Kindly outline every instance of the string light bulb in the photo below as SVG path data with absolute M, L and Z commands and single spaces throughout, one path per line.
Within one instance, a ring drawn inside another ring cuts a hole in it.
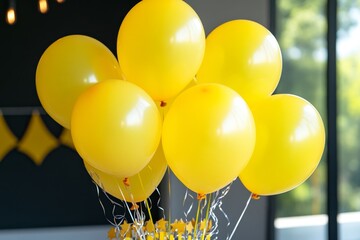
M 7 11 L 6 20 L 9 23 L 7 24 L 13 25 L 16 21 L 15 1 L 14 0 L 10 0 L 9 3 L 9 7 Z
M 48 11 L 48 4 L 47 0 L 39 0 L 38 3 L 39 11 L 44 14 Z
M 16 0 L 8 0 L 8 9 L 6 13 L 6 22 L 11 25 L 15 24 L 16 20 L 17 20 L 16 7 Z M 38 8 L 40 12 L 44 14 L 48 12 L 49 8 L 48 1 L 46 0 L 38 0 Z M 65 0 L 56 0 L 57 3 L 61 4 L 65 2 Z
M 15 9 L 11 8 L 9 8 L 7 12 L 7 18 L 6 18 L 8 23 L 11 25 L 13 25 L 16 21 L 16 14 Z

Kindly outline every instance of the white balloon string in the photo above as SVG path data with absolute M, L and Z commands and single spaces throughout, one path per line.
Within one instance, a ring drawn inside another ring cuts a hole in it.
M 242 219 L 247 209 L 252 198 L 253 194 L 251 192 L 249 199 L 248 199 L 244 209 L 241 214 L 240 217 L 237 222 L 230 236 L 229 240 L 231 240 L 233 236 L 236 231 L 238 226 Z
M 149 196 L 149 199 L 148 197 L 144 203 L 147 204 L 150 209 L 152 209 L 153 205 L 152 200 Z
M 228 216 L 222 208 L 223 201 L 222 201 L 225 196 L 226 196 L 229 191 L 232 184 L 231 182 L 227 187 L 222 190 L 221 193 L 220 197 L 218 199 L 218 206 L 217 206 L 220 211 L 226 219 L 227 221 L 227 228 L 230 224 L 230 221 Z
M 164 207 L 163 209 L 160 205 L 161 201 L 161 194 L 158 188 L 156 188 L 156 192 L 158 193 L 159 197 L 158 201 L 157 202 L 157 207 L 160 211 L 161 213 L 162 211 L 162 218 L 165 219 L 165 212 Z
M 116 214 L 117 207 L 119 207 L 125 210 L 124 203 L 123 201 L 120 202 L 124 205 L 122 205 L 115 201 L 110 198 L 106 192 L 106 191 L 103 190 L 103 193 L 104 195 L 109 201 L 113 206 L 112 212 L 112 216 L 114 220 L 114 222 L 116 226 L 120 226 L 120 225 L 123 221 L 125 219 L 126 211 L 122 211 L 124 212 L 121 214 Z M 116 220 L 120 220 L 119 222 Z
M 101 187 L 99 188 L 103 190 L 102 191 L 107 198 L 111 203 L 112 204 L 114 204 L 122 208 L 125 208 L 123 207 L 125 206 L 121 205 L 115 201 L 112 200 L 108 195 L 105 188 L 102 183 L 100 177 L 95 172 L 91 171 L 90 170 L 89 174 L 93 180 L 94 181 L 92 181 L 96 186 Z M 94 180 L 95 178 L 97 181 Z M 98 188 L 97 190 L 99 190 Z M 99 194 L 98 195 L 99 197 Z
M 214 198 L 211 204 L 210 212 L 210 216 L 211 218 L 214 222 L 212 229 L 211 227 L 210 235 L 215 238 L 213 239 L 215 240 L 219 238 L 216 236 L 219 232 L 218 228 L 219 224 L 219 220 L 215 213 L 216 210 L 218 209 L 222 214 L 226 220 L 227 222 L 227 228 L 230 224 L 230 221 L 227 215 L 223 209 L 222 210 L 222 206 L 223 202 L 222 203 L 223 198 L 227 195 L 231 187 L 232 183 L 230 183 L 230 184 L 221 190 L 217 191 L 214 196 Z
M 149 204 L 147 199 L 145 199 L 144 202 L 146 208 L 147 208 L 150 220 L 151 220 L 152 223 L 153 221 L 152 215 L 150 210 L 151 208 Z M 140 174 L 137 174 L 144 196 L 146 194 L 145 191 L 144 185 Z M 140 212 L 141 214 L 141 219 L 143 223 L 145 222 L 146 218 L 146 216 L 142 210 L 142 208 Z M 150 170 L 152 169 L 148 166 L 148 167 Z M 140 207 L 142 206 L 140 203 Z M 150 198 L 149 199 L 150 201 Z
M 132 220 L 133 224 L 135 224 L 136 223 L 130 208 L 129 207 L 129 206 L 121 189 L 119 185 L 118 184 L 118 188 L 120 192 L 122 197 L 124 200 L 125 205 L 129 213 L 130 217 Z M 145 240 L 145 237 L 141 226 L 140 229 L 137 227 L 135 227 L 135 229 L 138 235 L 141 239 Z
M 113 213 L 114 222 L 107 217 L 106 210 L 104 205 L 101 199 L 100 194 L 100 189 L 98 185 L 94 182 L 94 184 L 95 184 L 98 197 L 98 200 L 103 211 L 105 218 L 114 228 L 118 228 L 120 223 L 125 219 L 125 215 L 119 215 L 117 218 L 118 219 L 120 219 L 120 222 L 118 223 L 116 222 L 116 218 L 115 219 L 114 215 Z M 107 194 L 106 196 L 108 197 Z
M 168 203 L 168 218 L 169 224 L 171 221 L 171 203 L 170 205 L 171 197 L 171 171 L 169 167 L 168 167 L 167 171 L 168 179 L 168 194 L 169 198 Z M 170 226 L 170 224 L 168 225 Z
M 207 205 L 208 199 L 209 198 L 205 197 L 202 202 L 202 204 L 200 212 L 200 219 L 201 219 L 205 218 L 203 217 L 204 213 L 204 208 L 205 210 Z
M 186 189 L 183 201 L 183 209 L 185 209 L 184 212 L 185 222 L 189 221 L 188 220 L 188 216 L 190 213 L 193 207 L 194 201 L 194 197 L 189 193 L 188 189 Z M 186 202 L 189 202 L 186 200 L 191 200 L 189 201 L 190 203 L 189 207 L 186 207 Z
M 218 239 L 217 236 L 218 232 L 219 234 L 218 225 L 218 219 L 213 211 L 211 211 L 210 214 L 210 218 L 211 218 L 213 222 L 213 226 L 212 227 L 209 235 L 212 236 L 216 237 L 214 239 L 214 240 Z
M 122 205 L 115 201 L 110 197 L 109 196 L 105 190 L 105 189 L 101 187 L 103 183 L 99 182 L 100 184 L 100 188 L 101 188 L 104 195 L 109 201 L 113 206 L 112 212 L 113 220 L 114 218 L 114 223 L 117 227 L 118 226 L 122 223 L 125 218 L 125 217 L 126 214 L 124 210 L 123 214 L 116 214 L 116 207 L 124 208 L 124 205 Z M 118 222 L 117 224 L 117 220 L 120 220 L 119 224 Z
M 213 225 L 211 229 L 209 234 L 216 239 L 217 239 L 217 235 L 219 232 L 218 228 L 219 224 L 219 220 L 215 213 L 215 212 L 217 205 L 217 198 L 219 194 L 219 192 L 218 190 L 215 194 L 214 199 L 212 202 L 210 209 L 210 218 L 212 219 L 213 223 Z
M 126 200 L 122 191 L 122 190 L 118 183 L 118 186 L 119 190 L 123 198 L 124 199 L 128 209 L 129 209 L 127 202 L 131 202 L 133 205 L 133 216 L 132 214 L 133 225 L 135 228 L 140 238 L 141 237 L 145 237 L 144 234 L 143 227 L 145 223 L 146 217 L 145 213 L 142 211 L 141 204 L 140 205 L 140 209 L 139 211 L 139 207 L 135 201 L 134 196 L 131 189 L 131 183 L 127 184 L 129 185 L 125 185 L 125 189 L 129 195 L 130 197 L 130 199 Z M 140 174 L 138 174 L 139 180 L 141 184 L 143 190 L 144 192 L 144 187 L 142 183 L 142 180 Z M 131 211 L 129 211 L 129 212 L 131 216 Z M 140 233 L 139 233 L 138 229 L 140 229 Z

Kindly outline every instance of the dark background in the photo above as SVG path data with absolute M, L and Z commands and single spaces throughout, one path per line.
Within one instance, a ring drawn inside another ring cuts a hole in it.
M 17 0 L 17 21 L 14 26 L 8 25 L 5 21 L 7 7 L 7 1 L 0 1 L 0 79 L 0 107 L 11 106 L 39 106 L 40 104 L 36 94 L 35 83 L 35 73 L 37 64 L 42 54 L 49 45 L 58 39 L 64 36 L 74 34 L 82 34 L 95 38 L 103 43 L 115 54 L 117 33 L 122 20 L 126 14 L 138 1 L 130 0 L 67 0 L 62 4 L 55 3 L 55 0 L 48 0 L 49 4 L 49 12 L 46 14 L 41 14 L 37 8 L 37 0 Z
M 41 14 L 37 8 L 37 0 L 17 0 L 17 22 L 12 26 L 5 23 L 6 9 L 8 8 L 7 1 L 0 1 L 0 108 L 9 127 L 19 140 L 22 137 L 29 123 L 31 113 L 15 116 L 6 112 L 7 108 L 39 107 L 40 103 L 37 96 L 35 86 L 35 72 L 38 61 L 45 50 L 51 43 L 64 36 L 74 34 L 83 34 L 97 39 L 107 46 L 115 55 L 117 33 L 122 20 L 126 13 L 139 1 L 129 0 L 67 0 L 61 4 L 56 3 L 55 0 L 49 0 L 49 13 Z M 59 147 L 50 152 L 41 166 L 36 166 L 30 158 L 16 149 L 11 150 L 0 162 L 0 229 L 80 225 L 105 224 L 107 223 L 99 203 L 95 187 L 87 173 L 79 156 L 74 150 L 61 144 Z M 48 116 L 43 114 L 42 118 L 54 136 L 58 137 L 63 129 Z

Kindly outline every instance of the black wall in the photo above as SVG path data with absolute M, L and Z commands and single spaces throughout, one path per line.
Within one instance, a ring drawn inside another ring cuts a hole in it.
M 61 37 L 72 34 L 82 34 L 95 38 L 103 43 L 115 54 L 117 33 L 121 22 L 125 15 L 138 1 L 130 0 L 67 0 L 62 4 L 58 4 L 53 0 L 49 0 L 50 8 L 48 14 L 41 14 L 37 9 L 37 0 L 17 0 L 17 21 L 15 25 L 10 26 L 5 21 L 7 1 L 0 1 L 0 110 L 4 109 L 4 117 L 9 127 L 16 136 L 21 139 L 28 125 L 31 113 L 18 116 L 7 114 L 5 109 L 9 107 L 36 107 L 40 106 L 35 87 L 35 74 L 37 63 L 45 49 L 53 42 Z M 9 228 L 40 227 L 97 224 L 106 223 L 94 186 L 84 168 L 81 159 L 73 149 L 61 145 L 49 153 L 42 165 L 38 166 L 26 155 L 22 153 L 15 147 L 0 161 L 0 229 Z M 47 115 L 41 115 L 44 121 L 54 136 L 58 137 L 63 129 Z

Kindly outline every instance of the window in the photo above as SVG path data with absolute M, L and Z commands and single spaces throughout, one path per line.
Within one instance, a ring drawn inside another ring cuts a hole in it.
M 315 239 L 319 240 L 326 239 L 340 240 L 360 239 L 360 233 L 355 229 L 360 227 L 360 145 L 358 141 L 360 134 L 360 2 L 349 0 L 308 0 L 302 1 L 280 0 L 273 0 L 274 17 L 275 33 L 283 53 L 283 72 L 281 81 L 277 89 L 277 93 L 294 93 L 310 101 L 319 111 L 327 127 L 327 134 L 330 140 L 327 145 L 329 156 L 325 153 L 319 167 L 310 179 L 296 189 L 289 192 L 275 197 L 275 240 L 293 239 Z M 336 55 L 331 52 L 334 48 L 336 42 L 337 49 Z M 328 84 L 332 81 L 336 81 L 336 85 Z M 337 104 L 331 104 L 332 99 Z
M 337 63 L 338 75 L 337 79 L 338 91 L 338 113 L 337 117 L 338 125 L 338 156 L 339 176 L 338 180 L 339 192 L 338 198 L 339 202 L 339 213 L 338 218 L 340 240 L 360 239 L 359 226 L 360 228 L 360 147 L 359 143 L 360 135 L 360 46 L 359 42 L 360 36 L 360 5 L 358 1 L 340 0 L 338 3 L 338 18 L 337 51 Z

